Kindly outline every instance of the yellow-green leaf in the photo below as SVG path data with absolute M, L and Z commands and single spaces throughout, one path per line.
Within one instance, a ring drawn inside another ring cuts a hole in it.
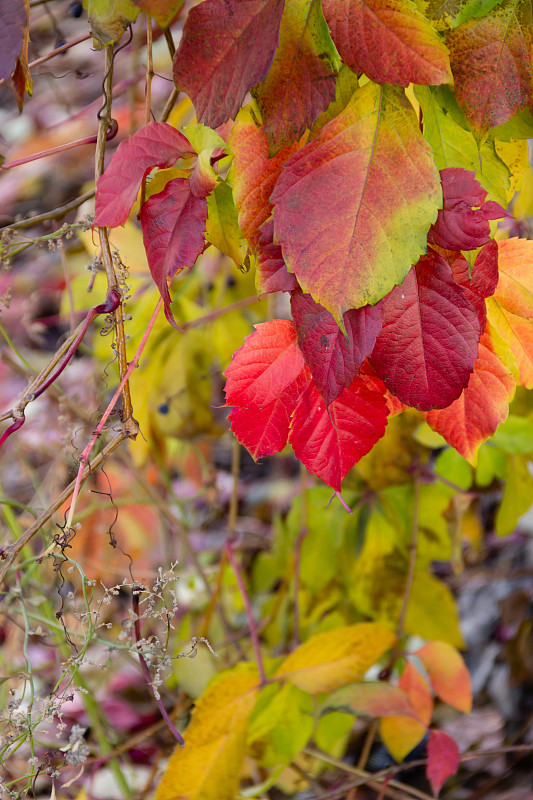
M 221 182 L 215 188 L 211 195 L 207 197 L 208 215 L 206 230 L 206 237 L 208 241 L 232 259 L 238 267 L 242 266 L 247 250 L 247 245 L 243 238 L 239 227 L 237 210 L 234 201 L 231 187 L 226 182 Z

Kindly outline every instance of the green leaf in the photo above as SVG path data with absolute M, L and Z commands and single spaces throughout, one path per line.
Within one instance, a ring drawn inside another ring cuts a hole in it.
M 505 488 L 502 502 L 498 510 L 496 518 L 496 532 L 498 536 L 507 536 L 515 530 L 519 519 L 530 507 L 533 494 L 533 480 L 529 471 L 527 457 L 521 454 L 513 454 L 508 456 Z
M 207 197 L 208 217 L 206 227 L 206 240 L 231 258 L 237 267 L 241 267 L 247 252 L 247 245 L 243 238 L 239 227 L 237 210 L 234 203 L 232 189 L 226 182 L 220 182 L 215 187 L 214 191 Z
M 529 453 L 533 451 L 533 422 L 529 419 L 513 415 L 509 415 L 506 421 L 501 423 L 491 440 L 499 447 L 507 453 Z
M 263 690 L 250 722 L 248 737 L 248 746 L 252 754 L 263 766 L 268 768 L 289 764 L 307 744 L 313 732 L 313 705 L 311 696 L 288 683 L 281 688 L 277 685 L 270 686 Z
M 136 20 L 140 10 L 131 0 L 84 0 L 83 6 L 87 9 L 92 35 L 97 42 L 96 49 L 100 49 L 106 45 L 118 41 L 126 29 Z
M 442 452 L 438 457 L 435 463 L 435 472 L 439 475 L 466 490 L 470 489 L 473 479 L 473 471 L 471 466 L 454 448 L 449 448 Z
M 498 449 L 490 442 L 481 446 L 478 455 L 478 462 L 476 468 L 476 483 L 481 487 L 488 487 L 495 479 L 504 480 L 507 466 L 507 459 L 505 453 Z

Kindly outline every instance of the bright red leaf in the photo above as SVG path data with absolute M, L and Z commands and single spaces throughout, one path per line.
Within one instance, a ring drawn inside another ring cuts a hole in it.
M 346 335 L 340 330 L 332 315 L 308 295 L 296 290 L 291 297 L 292 314 L 298 335 L 298 343 L 318 389 L 328 406 L 352 381 L 357 374 L 362 363 L 372 351 L 382 324 L 382 312 L 381 305 L 364 307 L 346 312 L 343 318 Z
M 324 13 L 334 41 L 345 63 L 355 72 L 363 72 L 376 83 L 390 83 L 406 86 L 411 82 L 418 84 L 440 84 L 450 82 L 451 77 L 448 51 L 431 24 L 409 0 L 323 0 Z
M 288 292 L 298 288 L 297 280 L 293 274 L 289 273 L 285 264 L 280 246 L 273 241 L 274 226 L 273 220 L 269 219 L 262 225 L 258 246 L 256 282 L 256 287 L 259 294 L 263 294 L 280 291 Z
M 531 43 L 531 6 L 529 0 L 503 0 L 488 15 L 478 19 L 471 19 L 448 33 L 446 41 L 450 51 L 450 60 L 454 78 L 456 98 L 471 126 L 480 134 L 495 126 L 505 123 L 519 110 L 530 102 L 532 94 Z
M 416 117 L 403 92 L 396 87 L 367 84 L 356 90 L 345 109 L 324 127 L 320 135 L 297 152 L 286 163 L 273 191 L 275 239 L 280 243 L 287 266 L 295 274 L 302 289 L 331 312 L 339 323 L 346 310 L 376 303 L 404 278 L 411 266 L 426 249 L 427 230 L 436 217 L 441 201 L 441 187 L 434 161 L 426 141 L 421 136 Z
M 360 377 L 356 376 L 349 387 L 328 407 L 314 384 L 310 383 L 302 394 L 293 414 L 289 436 L 289 441 L 297 457 L 311 473 L 316 475 L 335 490 L 340 492 L 342 480 L 359 459 L 363 457 L 384 434 L 387 421 L 387 407 L 383 396 L 368 389 Z
M 255 331 L 245 339 L 245 343 L 234 355 L 230 364 L 224 373 L 227 379 L 225 391 L 227 404 L 244 408 L 249 407 L 264 408 L 278 399 L 280 395 L 299 375 L 305 367 L 303 356 L 298 346 L 295 327 L 292 321 L 279 319 L 258 324 Z
M 95 224 L 104 227 L 116 227 L 125 223 L 136 199 L 143 178 L 155 167 L 164 168 L 173 166 L 177 159 L 193 153 L 194 149 L 187 139 L 170 125 L 165 123 L 150 122 L 149 124 L 128 138 L 119 145 L 103 175 L 99 179 L 97 184 L 96 201 Z
M 432 225 L 428 234 L 428 242 L 448 250 L 473 250 L 489 242 L 490 238 L 490 229 L 489 220 L 498 219 L 507 216 L 507 212 L 497 203 L 493 201 L 485 202 L 487 193 L 475 178 L 475 172 L 457 168 L 446 168 L 441 171 L 443 198 L 443 208 L 439 211 L 436 223 Z
M 178 88 L 186 92 L 194 103 L 198 121 L 215 128 L 235 116 L 241 105 L 247 92 L 256 84 L 265 78 L 270 68 L 278 42 L 279 28 L 284 5 L 283 0 L 205 0 L 190 10 L 184 26 L 182 37 L 174 59 L 174 80 Z
M 276 52 L 272 66 L 265 81 L 257 86 L 253 93 L 259 105 L 264 129 L 272 149 L 276 151 L 298 139 L 335 97 L 336 77 L 341 62 L 331 39 L 322 11 L 320 0 L 292 0 L 286 3 L 280 30 L 280 44 Z
M 456 773 L 460 762 L 460 757 L 459 750 L 456 743 L 449 735 L 442 731 L 436 730 L 431 730 L 427 749 L 428 759 L 426 769 L 427 778 L 430 782 L 434 795 L 437 797 L 443 784 L 448 778 Z
M 165 314 L 170 323 L 175 325 L 170 306 L 171 301 L 167 281 L 185 267 L 192 267 L 205 247 L 205 234 L 207 214 L 207 201 L 192 194 L 189 179 L 174 179 L 167 183 L 163 192 L 152 196 L 143 204 L 140 216 L 143 233 L 143 238 L 151 273 L 164 301 Z
M 371 357 L 371 362 L 388 389 L 407 405 L 423 410 L 446 407 L 458 397 L 467 384 L 477 356 L 481 330 L 476 310 L 454 280 L 451 268 L 441 255 L 430 249 L 427 256 L 423 256 L 407 277 L 401 286 L 395 288 L 383 301 L 383 327 Z

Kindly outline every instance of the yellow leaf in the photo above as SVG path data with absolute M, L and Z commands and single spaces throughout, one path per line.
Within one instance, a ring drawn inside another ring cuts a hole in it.
M 406 616 L 405 627 L 406 632 L 427 639 L 439 639 L 457 648 L 462 648 L 464 645 L 462 635 L 460 631 L 458 613 L 454 598 L 449 588 L 439 580 L 427 573 L 416 573 L 410 595 L 410 600 Z
M 369 668 L 394 644 L 395 638 L 394 634 L 377 623 L 363 623 L 340 628 L 316 635 L 295 650 L 278 668 L 275 677 L 286 679 L 301 689 L 311 694 L 332 691 L 348 683 L 361 680 Z
M 386 746 L 397 761 L 401 762 L 421 740 L 427 731 L 427 727 L 430 723 L 433 709 L 433 699 L 427 682 L 414 666 L 408 661 L 400 679 L 399 686 L 407 695 L 414 709 L 420 718 L 420 722 L 412 718 L 402 715 L 381 718 L 380 727 L 381 736 Z
M 239 778 L 244 757 L 248 720 L 257 699 L 258 687 L 258 675 L 242 670 L 233 670 L 218 677 L 208 688 L 195 707 L 191 722 L 185 734 L 185 748 L 177 747 L 170 759 L 165 773 L 157 791 L 156 800 L 234 800 L 238 792 Z

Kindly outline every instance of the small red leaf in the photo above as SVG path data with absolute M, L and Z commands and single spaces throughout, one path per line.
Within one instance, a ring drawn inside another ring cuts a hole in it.
M 263 294 L 281 291 L 288 292 L 298 288 L 298 283 L 295 276 L 288 271 L 282 255 L 281 247 L 273 241 L 274 226 L 273 220 L 269 219 L 262 225 L 258 245 L 257 270 L 256 285 L 258 293 Z
M 244 408 L 248 407 L 265 408 L 276 401 L 280 395 L 297 378 L 304 368 L 304 360 L 298 345 L 293 321 L 277 319 L 270 322 L 258 324 L 254 333 L 247 337 L 244 344 L 234 355 L 230 364 L 224 373 L 227 379 L 225 391 L 227 404 Z
M 205 234 L 207 214 L 207 202 L 205 198 L 198 198 L 191 193 L 189 179 L 175 179 L 168 182 L 161 193 L 151 196 L 147 202 L 143 204 L 140 216 L 143 233 L 143 238 L 151 273 L 164 301 L 166 318 L 175 325 L 170 306 L 171 301 L 167 280 L 173 278 L 176 273 L 185 267 L 193 267 L 196 260 L 205 248 Z
M 449 250 L 474 250 L 490 241 L 490 229 L 489 220 L 505 217 L 507 213 L 499 204 L 492 201 L 484 202 L 487 194 L 475 178 L 475 173 L 461 168 L 447 168 L 440 171 L 443 195 L 443 207 L 438 214 L 437 221 L 431 227 L 428 234 L 428 242 Z
M 328 405 L 340 395 L 344 388 L 350 385 L 365 358 L 372 352 L 382 324 L 382 305 L 366 306 L 345 312 L 343 317 L 346 335 L 341 331 L 330 312 L 314 301 L 312 297 L 299 291 L 292 292 L 291 301 L 292 313 L 298 335 L 298 343 L 319 391 Z
M 460 756 L 458 747 L 455 741 L 447 734 L 442 731 L 431 730 L 427 748 L 428 758 L 426 772 L 427 776 L 432 788 L 433 794 L 437 797 L 443 784 L 448 778 L 456 773 L 460 762 Z
M 373 445 L 384 435 L 387 419 L 387 407 L 383 396 L 369 390 L 361 378 L 356 376 L 351 384 L 328 408 L 314 383 L 310 383 L 300 398 L 293 415 L 289 436 L 289 441 L 297 457 L 311 473 L 315 474 L 336 491 L 340 491 L 343 478 L 359 459 L 372 449 Z
M 234 407 L 227 418 L 231 424 L 231 429 L 241 444 L 245 446 L 255 460 L 282 450 L 287 443 L 291 417 L 303 389 L 310 378 L 309 370 L 304 369 L 296 379 L 285 390 L 280 393 L 279 397 L 267 406 L 260 408 L 253 407 L 241 408 Z
M 270 68 L 278 42 L 279 30 L 284 4 L 282 0 L 205 0 L 190 10 L 184 26 L 182 37 L 174 59 L 174 80 L 178 88 L 186 92 L 194 103 L 198 121 L 215 128 L 235 116 L 247 92 L 256 84 L 265 78 Z
M 114 154 L 108 167 L 97 182 L 95 224 L 104 227 L 116 227 L 124 224 L 135 201 L 143 178 L 155 167 L 164 168 L 172 166 L 178 158 L 194 153 L 194 149 L 188 140 L 170 125 L 165 123 L 150 122 L 147 126 L 137 132 L 121 143 Z
M 457 398 L 468 383 L 477 355 L 481 330 L 476 310 L 453 278 L 451 267 L 438 253 L 430 249 L 428 255 L 422 257 L 400 287 L 395 287 L 383 301 L 383 327 L 371 357 L 371 362 L 388 389 L 407 405 L 423 410 L 446 407 Z

